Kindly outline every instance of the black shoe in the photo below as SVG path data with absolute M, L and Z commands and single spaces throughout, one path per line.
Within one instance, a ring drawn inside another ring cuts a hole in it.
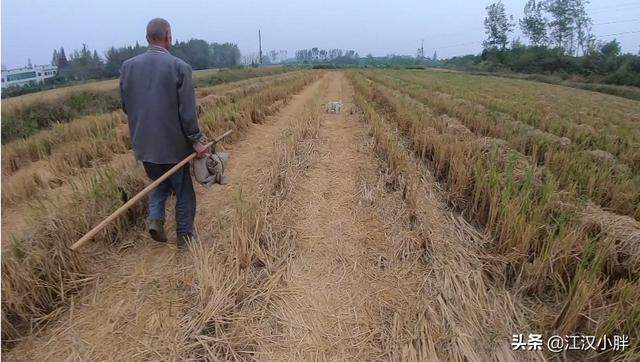
M 167 242 L 167 238 L 165 233 L 164 230 L 164 221 L 162 220 L 149 220 L 149 232 L 152 239 L 159 242 Z
M 177 237 L 177 247 L 180 249 L 185 249 L 190 246 L 195 239 L 196 239 L 196 235 L 193 233 L 186 233 L 184 234 L 178 234 Z

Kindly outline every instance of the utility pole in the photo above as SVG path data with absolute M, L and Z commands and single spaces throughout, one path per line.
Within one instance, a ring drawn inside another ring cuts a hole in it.
M 424 58 L 424 41 L 425 40 L 421 39 L 421 45 L 418 49 L 418 53 L 417 56 L 419 60 L 425 59 Z
M 261 32 L 259 29 L 259 64 L 262 65 L 262 55 L 261 38 Z

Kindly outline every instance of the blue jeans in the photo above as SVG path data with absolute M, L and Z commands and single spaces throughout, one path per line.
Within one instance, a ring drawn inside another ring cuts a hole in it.
M 187 165 L 172 175 L 151 192 L 149 199 L 149 218 L 153 220 L 165 220 L 165 203 L 171 191 L 174 191 L 176 196 L 175 214 L 176 220 L 176 231 L 178 235 L 192 233 L 196 210 L 196 197 L 190 173 L 189 165 Z M 172 168 L 176 164 L 158 164 L 143 162 L 144 168 L 148 177 L 155 180 Z

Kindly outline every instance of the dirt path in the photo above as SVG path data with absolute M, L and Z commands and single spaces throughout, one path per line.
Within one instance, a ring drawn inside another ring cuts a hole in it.
M 193 295 L 185 287 L 184 281 L 188 279 L 190 265 L 186 265 L 188 258 L 182 253 L 177 253 L 174 246 L 155 243 L 147 237 L 146 233 L 141 232 L 131 237 L 137 241 L 134 247 L 123 253 L 114 252 L 91 292 L 79 298 L 72 309 L 61 316 L 59 320 L 40 334 L 29 337 L 6 355 L 10 359 L 45 360 L 58 360 L 75 359 L 84 360 L 177 359 L 183 354 L 184 341 L 179 339 L 181 328 L 181 313 L 194 302 L 186 299 Z M 317 81 L 297 95 L 274 117 L 269 117 L 265 124 L 253 125 L 243 138 L 226 149 L 232 155 L 227 171 L 230 183 L 225 186 L 215 186 L 208 190 L 197 186 L 198 200 L 197 229 L 204 244 L 214 246 L 229 232 L 234 200 L 240 188 L 257 184 L 258 171 L 268 160 L 273 143 L 291 120 L 301 114 L 306 103 L 315 96 L 322 81 Z M 167 233 L 172 241 L 175 237 L 171 224 Z M 172 205 L 168 205 L 168 215 L 173 216 Z
M 403 212 L 395 200 L 384 201 L 375 208 L 368 199 L 379 183 L 378 162 L 367 145 L 368 137 L 364 126 L 355 115 L 351 115 L 353 92 L 343 74 L 338 72 L 331 80 L 326 100 L 342 100 L 344 106 L 341 114 L 323 114 L 320 130 L 320 144 L 317 151 L 318 157 L 299 184 L 296 192 L 282 210 L 283 215 L 295 215 L 289 225 L 298 232 L 294 255 L 286 269 L 283 284 L 287 286 L 286 296 L 275 303 L 271 310 L 276 325 L 270 324 L 264 334 L 279 334 L 278 342 L 265 346 L 262 352 L 268 360 L 369 360 L 389 358 L 400 352 L 402 342 L 401 331 L 393 331 L 393 322 L 402 314 L 414 312 L 402 306 L 409 303 L 415 306 L 425 282 L 419 277 L 425 269 L 417 264 L 415 258 L 398 260 L 392 239 L 416 241 L 416 235 L 384 214 L 388 211 Z

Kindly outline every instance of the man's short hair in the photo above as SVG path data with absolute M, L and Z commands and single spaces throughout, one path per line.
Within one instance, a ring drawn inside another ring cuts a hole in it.
M 165 36 L 170 30 L 170 25 L 168 21 L 162 18 L 155 18 L 150 20 L 147 26 L 147 32 L 146 37 L 149 43 L 158 42 L 164 40 Z

